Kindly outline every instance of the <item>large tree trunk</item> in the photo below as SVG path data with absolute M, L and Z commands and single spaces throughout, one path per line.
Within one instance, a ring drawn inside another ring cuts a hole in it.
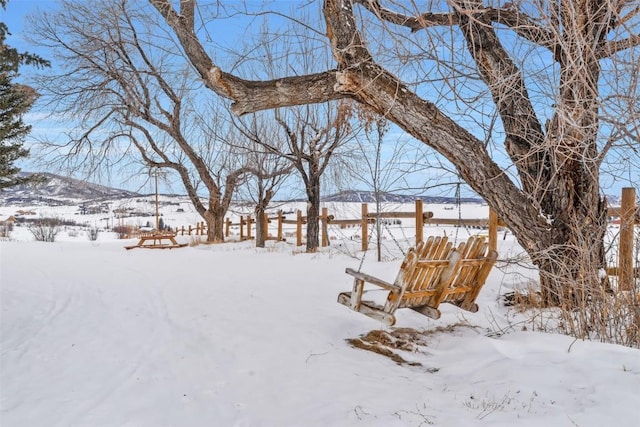
M 216 197 L 209 197 L 209 209 L 207 209 L 203 216 L 207 224 L 207 243 L 224 243 L 224 216 L 227 210 L 223 208 L 219 195 Z M 215 192 L 211 192 L 213 196 L 215 196 Z
M 544 146 L 548 160 L 546 167 L 550 174 L 549 179 L 535 191 L 541 203 L 541 207 L 551 223 L 550 232 L 540 236 L 541 247 L 530 253 L 540 270 L 541 288 L 545 302 L 552 304 L 564 303 L 570 298 L 572 302 L 586 302 L 588 297 L 602 285 L 606 266 L 604 246 L 604 237 L 606 230 L 606 203 L 600 196 L 599 181 L 599 161 L 596 141 L 599 127 L 598 107 L 599 103 L 598 86 L 600 66 L 594 50 L 585 47 L 597 44 L 605 32 L 599 28 L 600 11 L 583 0 L 579 0 L 577 5 L 561 7 L 561 19 L 564 25 L 560 52 L 558 56 L 560 65 L 560 87 L 556 113 L 548 127 Z M 590 12 L 583 16 L 592 15 L 592 20 L 583 20 L 575 16 L 575 6 Z
M 315 252 L 320 245 L 319 240 L 320 193 L 320 177 L 310 172 L 306 190 L 308 199 L 307 206 L 307 237 L 306 252 Z M 310 169 L 312 169 L 313 165 L 310 165 Z
M 266 229 L 264 220 L 267 206 L 269 205 L 270 201 L 274 195 L 274 192 L 271 190 L 267 190 L 264 194 L 264 196 L 261 196 L 254 210 L 256 218 L 256 247 L 260 247 L 264 248 L 266 243 L 267 235 L 268 230 Z
M 267 231 L 264 222 L 265 211 L 264 207 L 256 207 L 255 211 L 256 225 L 255 242 L 255 246 L 260 248 L 264 248 L 266 243 L 267 235 Z

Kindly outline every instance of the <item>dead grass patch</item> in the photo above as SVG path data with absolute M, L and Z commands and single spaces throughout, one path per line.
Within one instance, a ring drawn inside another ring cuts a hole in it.
M 535 291 L 531 292 L 513 291 L 515 292 L 510 292 L 503 295 L 503 302 L 504 306 L 509 307 L 516 307 L 520 309 L 520 311 L 525 311 L 529 309 L 542 307 L 542 298 L 540 292 Z
M 389 358 L 397 364 L 401 366 L 410 366 L 423 367 L 422 363 L 413 361 L 406 360 L 399 352 L 428 354 L 424 349 L 428 344 L 426 337 L 441 333 L 451 333 L 461 327 L 469 327 L 469 325 L 459 323 L 443 326 L 431 330 L 419 331 L 412 328 L 400 328 L 389 331 L 379 330 L 373 330 L 356 338 L 351 338 L 346 340 L 352 347 L 373 352 Z M 439 368 L 429 368 L 429 372 L 437 372 Z

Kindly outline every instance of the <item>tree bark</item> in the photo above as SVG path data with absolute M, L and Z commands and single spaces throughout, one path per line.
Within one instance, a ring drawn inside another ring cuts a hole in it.
M 261 196 L 254 210 L 256 218 L 256 247 L 264 248 L 266 243 L 267 235 L 267 229 L 265 229 L 265 223 L 264 218 L 266 213 L 266 209 L 268 206 L 274 194 L 273 190 L 267 190 L 263 195 L 261 189 L 259 192 Z
M 316 174 L 310 173 L 306 189 L 307 195 L 307 228 L 306 226 L 307 237 L 306 252 L 316 252 L 320 244 L 319 236 L 320 234 L 319 222 L 320 210 L 320 177 Z M 314 166 L 310 164 L 310 169 L 313 169 Z

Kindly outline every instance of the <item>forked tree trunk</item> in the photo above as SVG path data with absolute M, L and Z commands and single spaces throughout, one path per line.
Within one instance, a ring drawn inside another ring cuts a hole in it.
M 210 199 L 209 205 L 209 209 L 205 212 L 203 216 L 207 225 L 207 243 L 224 243 L 224 215 L 226 214 L 226 210 L 221 208 L 218 203 Z

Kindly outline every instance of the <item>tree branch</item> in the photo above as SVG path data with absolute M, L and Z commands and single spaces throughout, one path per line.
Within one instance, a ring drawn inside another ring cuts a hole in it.
M 606 42 L 599 47 L 596 53 L 597 58 L 601 59 L 610 57 L 618 52 L 635 47 L 640 46 L 640 34 L 632 35 L 625 39 Z
M 353 96 L 343 92 L 336 91 L 335 70 L 302 76 L 285 78 L 266 81 L 253 81 L 245 80 L 223 71 L 212 61 L 198 40 L 191 25 L 186 17 L 177 14 L 169 0 L 149 0 L 154 7 L 158 10 L 175 33 L 190 61 L 204 81 L 206 86 L 219 95 L 233 101 L 232 111 L 240 116 L 249 113 L 279 107 L 325 102 L 329 100 L 348 98 Z M 194 0 L 182 0 L 181 4 L 185 9 Z
M 525 14 L 512 7 L 506 8 L 499 8 L 483 7 L 476 10 L 478 14 L 488 21 L 498 23 L 509 27 L 519 35 L 530 41 L 553 51 L 557 49 L 558 41 L 553 32 L 540 27 L 537 23 Z M 460 15 L 454 12 L 450 13 L 424 13 L 417 16 L 404 15 L 381 6 L 379 0 L 354 0 L 382 20 L 401 26 L 407 27 L 413 32 L 437 26 L 452 26 L 461 24 Z

